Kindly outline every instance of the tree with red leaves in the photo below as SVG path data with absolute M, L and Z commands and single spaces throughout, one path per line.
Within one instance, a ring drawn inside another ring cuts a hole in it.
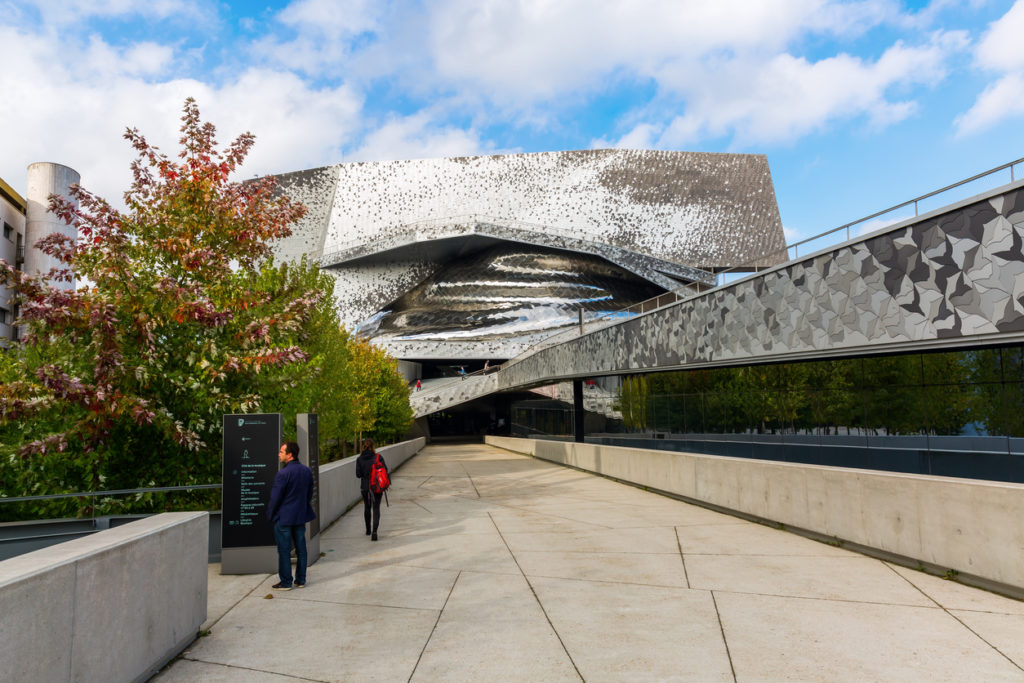
M 308 359 L 301 345 L 303 326 L 316 311 L 333 305 L 323 281 L 312 277 L 310 289 L 297 289 L 285 266 L 274 264 L 268 244 L 290 234 L 290 227 L 305 211 L 303 206 L 275 193 L 273 178 L 240 183 L 230 180 L 255 141 L 248 132 L 218 151 L 213 124 L 201 121 L 196 103 L 191 98 L 184 104 L 178 160 L 168 157 L 132 128 L 124 134 L 139 155 L 131 165 L 134 181 L 124 196 L 124 212 L 77 185 L 70 192 L 78 204 L 53 195 L 49 209 L 77 230 L 77 241 L 56 233 L 34 245 L 63 263 L 46 277 L 28 276 L 0 260 L 0 282 L 13 289 L 21 305 L 21 321 L 28 335 L 0 366 L 0 459 L 20 474 L 22 489 L 14 493 L 5 482 L 6 495 L 128 486 L 175 485 L 216 481 L 219 470 L 221 415 L 265 410 L 268 398 L 295 385 L 295 372 L 288 369 Z M 71 272 L 85 284 L 74 291 L 49 285 L 46 279 L 70 281 Z M 39 481 L 46 480 L 51 490 L 42 491 Z M 316 271 L 302 263 L 291 267 Z

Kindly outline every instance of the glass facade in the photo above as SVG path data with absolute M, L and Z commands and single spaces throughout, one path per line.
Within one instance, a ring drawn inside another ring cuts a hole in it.
M 983 478 L 1024 481 L 1024 346 L 1009 347 L 655 373 L 599 379 L 591 384 L 605 387 L 607 410 L 587 405 L 588 415 L 587 440 L 646 439 L 677 443 L 663 447 L 700 452 L 967 476 L 976 476 L 971 467 L 977 467 Z M 546 433 L 557 438 L 571 434 L 571 403 L 560 403 L 567 417 L 559 423 L 548 405 L 544 419 L 531 421 L 531 413 L 513 404 L 513 432 L 521 435 Z M 936 462 L 959 453 L 1012 456 L 1000 465 L 1009 472 L 994 477 L 989 470 L 992 460 L 959 461 L 955 466 Z

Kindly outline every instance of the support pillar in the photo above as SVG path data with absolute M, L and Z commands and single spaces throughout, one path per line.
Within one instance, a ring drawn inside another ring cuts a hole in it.
M 584 420 L 583 379 L 573 379 L 574 432 L 575 442 L 584 442 Z

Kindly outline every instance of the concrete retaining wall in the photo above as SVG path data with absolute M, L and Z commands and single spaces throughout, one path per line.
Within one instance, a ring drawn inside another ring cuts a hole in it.
M 1019 484 L 861 470 L 589 444 L 488 436 L 485 441 L 492 445 L 593 472 L 719 507 L 935 566 L 945 568 L 1024 592 L 1024 485 Z
M 4 681 L 144 681 L 191 642 L 206 617 L 208 520 L 206 512 L 165 513 L 0 562 L 0 677 Z
M 358 455 L 320 466 L 319 476 L 320 494 L 320 512 L 321 530 L 340 517 L 350 506 L 361 500 L 360 483 L 355 476 L 355 462 Z M 426 442 L 424 437 L 414 439 L 378 449 L 391 472 L 395 470 L 424 447 Z

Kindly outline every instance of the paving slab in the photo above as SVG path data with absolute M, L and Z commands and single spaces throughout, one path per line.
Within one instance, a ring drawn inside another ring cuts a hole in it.
M 732 681 L 731 669 L 715 606 L 710 592 L 673 588 L 531 577 L 530 581 L 583 678 L 591 681 L 614 680 L 645 681 L 651 680 Z
M 677 554 L 550 552 L 516 551 L 516 557 L 523 572 L 530 577 L 575 578 L 592 581 L 686 587 L 687 581 L 681 557 Z
M 863 557 L 847 550 L 785 531 L 758 524 L 739 523 L 735 524 L 712 524 L 679 526 L 676 531 L 682 551 L 687 554 L 702 555 L 777 555 L 843 557 Z
M 151 679 L 155 683 L 200 682 L 207 683 L 293 683 L 305 681 L 314 681 L 317 679 L 307 679 L 289 675 L 276 674 L 233 666 L 195 661 L 186 659 L 179 659 L 170 667 Z
M 975 611 L 1024 616 L 1024 602 L 962 584 L 910 568 L 889 564 L 894 571 L 920 590 L 939 605 L 950 610 Z
M 390 508 L 384 508 L 378 543 L 365 537 L 361 507 L 356 507 L 321 534 L 322 559 L 310 568 L 307 588 L 273 592 L 274 575 L 220 577 L 211 566 L 209 635 L 198 639 L 158 677 L 160 681 L 493 681 L 631 681 L 695 680 L 780 681 L 949 680 L 1024 681 L 1024 603 L 557 465 L 479 445 L 430 446 L 395 473 Z M 384 643 L 385 658 L 368 643 Z
M 1006 614 L 955 610 L 950 612 L 955 617 L 978 636 L 1013 662 L 1019 667 L 1024 668 L 1024 616 L 1017 614 Z M 1020 680 L 1024 680 L 1024 674 L 1020 674 Z
M 523 576 L 506 576 L 462 572 L 411 680 L 438 681 L 487 681 L 508 680 L 531 681 L 580 681 L 580 676 Z
M 200 630 L 207 630 L 236 604 L 254 590 L 268 578 L 270 574 L 232 575 L 225 575 L 220 573 L 221 563 L 210 563 L 208 567 L 208 597 L 207 618 Z
M 498 506 L 489 512 L 489 517 L 498 528 L 504 533 L 531 533 L 541 531 L 551 533 L 563 533 L 586 532 L 596 529 L 610 529 L 611 527 L 579 520 L 563 518 L 546 512 L 539 512 L 535 510 L 544 508 L 530 508 L 518 506 Z
M 715 599 L 738 681 L 1013 681 L 1024 680 L 1024 672 L 945 611 L 935 608 L 715 592 Z
M 931 600 L 880 561 L 862 556 L 839 557 L 747 555 L 685 555 L 686 568 L 691 587 L 717 591 L 826 599 L 838 601 L 868 601 L 898 605 L 935 606 Z
M 503 533 L 504 539 L 513 552 L 546 551 L 597 553 L 667 553 L 678 557 L 679 547 L 672 527 L 655 527 L 634 529 L 610 529 L 546 533 Z
M 386 531 L 381 533 L 379 542 L 354 542 L 338 543 L 333 540 L 321 540 L 321 548 L 336 553 L 332 556 L 354 562 L 373 564 L 401 564 L 418 567 L 518 574 L 519 570 L 512 555 L 493 526 L 489 533 L 462 534 L 445 536 L 415 535 L 389 536 Z
M 304 588 L 275 594 L 278 599 L 312 600 L 383 607 L 402 607 L 441 611 L 459 572 L 391 564 L 362 564 L 345 561 L 323 562 L 318 568 L 315 581 L 310 580 Z M 276 574 L 263 585 L 263 595 L 271 590 L 271 585 L 277 581 Z
M 245 599 L 215 625 L 210 636 L 198 639 L 183 655 L 184 659 L 321 681 L 379 680 L 404 680 L 412 670 L 437 620 L 437 610 L 341 604 L 298 597 L 283 599 L 268 591 L 274 598 L 250 597 Z M 385 656 L 381 657 L 381 649 L 371 644 L 386 642 Z M 171 676 L 168 680 L 188 680 Z

